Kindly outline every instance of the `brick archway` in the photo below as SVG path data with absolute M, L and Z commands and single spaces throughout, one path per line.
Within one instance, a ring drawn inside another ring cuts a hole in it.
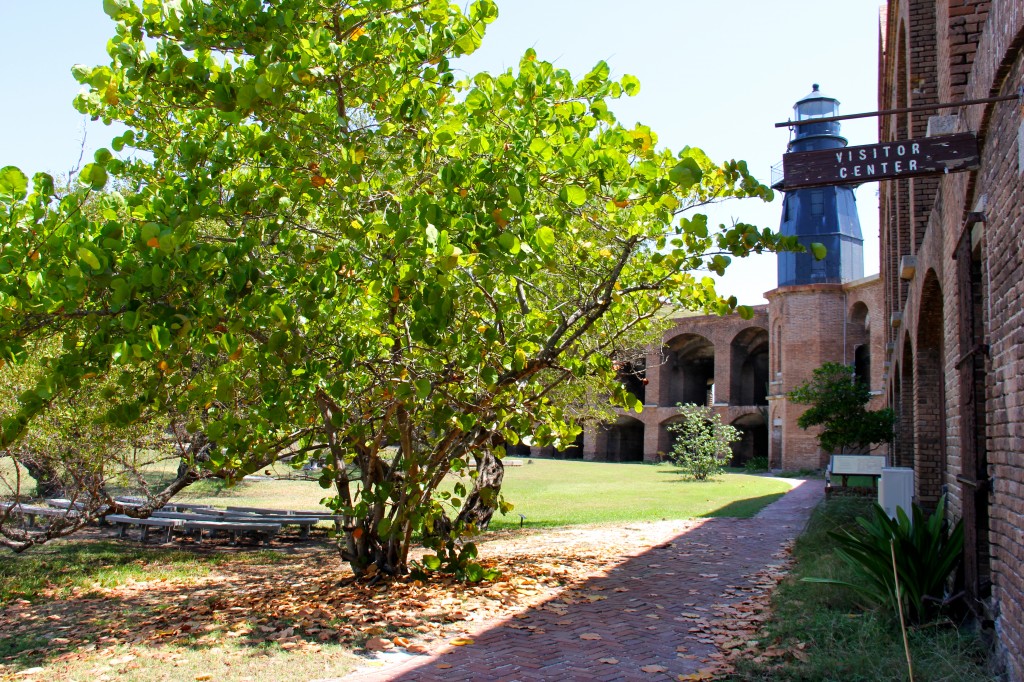
M 689 403 L 703 405 L 709 405 L 712 399 L 715 376 L 715 345 L 705 336 L 695 333 L 683 333 L 669 340 L 664 349 L 665 362 L 662 367 L 661 395 L 658 400 L 658 404 L 670 406 L 680 403 Z
M 895 409 L 897 413 L 898 426 L 895 444 L 894 465 L 902 467 L 912 467 L 914 463 L 914 402 L 915 398 L 914 385 L 914 361 L 911 341 L 909 336 L 904 340 L 902 357 L 897 375 L 898 379 L 894 383 L 897 390 L 897 399 L 895 405 Z
M 769 374 L 769 334 L 763 327 L 750 327 L 738 333 L 733 339 L 730 345 L 731 356 L 729 404 L 738 406 L 757 405 L 767 405 Z
M 914 466 L 917 476 L 917 496 L 922 506 L 933 507 L 941 495 L 945 477 L 945 384 L 944 365 L 943 318 L 944 309 L 943 294 L 934 271 L 930 270 L 926 277 L 920 300 L 916 348 L 914 360 Z

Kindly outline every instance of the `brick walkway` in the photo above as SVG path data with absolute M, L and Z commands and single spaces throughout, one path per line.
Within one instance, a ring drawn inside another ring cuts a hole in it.
M 371 670 L 361 670 L 345 678 L 346 682 L 375 682 L 387 680 L 422 681 L 525 682 L 559 680 L 663 680 L 698 671 L 702 660 L 717 650 L 707 637 L 690 633 L 694 617 L 708 617 L 724 605 L 742 601 L 765 568 L 780 564 L 779 551 L 802 530 L 811 511 L 823 496 L 822 481 L 803 482 L 752 519 L 712 518 L 687 532 L 650 547 L 604 574 L 591 577 L 582 589 L 600 596 L 575 604 L 557 599 L 515 615 L 512 619 L 482 624 L 472 636 L 473 645 L 449 648 L 435 655 L 414 657 Z M 646 673 L 640 669 L 651 664 L 668 668 L 664 673 Z M 681 657 L 676 651 L 681 645 L 687 649 Z M 615 664 L 603 663 L 601 659 L 617 659 Z

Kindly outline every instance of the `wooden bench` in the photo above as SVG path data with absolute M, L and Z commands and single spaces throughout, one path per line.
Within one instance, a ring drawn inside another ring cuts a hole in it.
M 199 521 L 210 520 L 238 523 L 264 523 L 277 524 L 281 526 L 296 526 L 300 528 L 300 539 L 308 539 L 311 528 L 320 522 L 321 518 L 289 515 L 260 515 L 249 513 L 210 509 L 197 509 L 192 512 L 171 512 L 160 510 L 153 512 L 153 516 Z
M 187 531 L 197 531 L 196 541 L 201 542 L 204 536 L 204 532 L 209 531 L 211 535 L 217 532 L 224 532 L 230 534 L 232 544 L 237 544 L 239 535 L 250 534 L 254 536 L 258 542 L 262 541 L 265 544 L 269 544 L 271 539 L 280 531 L 281 524 L 266 522 L 244 522 L 229 520 L 183 520 L 183 528 Z
M 183 526 L 184 520 L 157 517 L 141 518 L 136 518 L 120 514 L 111 514 L 106 517 L 107 522 L 118 525 L 118 536 L 122 538 L 126 537 L 128 528 L 132 526 L 139 526 L 141 530 L 140 541 L 144 543 L 148 540 L 150 527 L 165 528 L 165 542 L 170 542 L 173 530 Z
M 7 512 L 24 517 L 27 521 L 29 527 L 36 527 L 36 517 L 45 517 L 75 519 L 79 516 L 79 512 L 72 509 L 65 509 L 8 502 L 0 502 L 0 511 Z
M 882 469 L 886 464 L 886 457 L 878 455 L 852 454 L 836 454 L 831 456 L 830 462 L 825 472 L 826 486 L 826 495 L 830 494 L 834 487 L 832 477 L 838 475 L 841 479 L 841 488 L 846 489 L 848 484 L 848 477 L 853 476 L 860 476 L 872 478 L 873 489 L 877 489 L 879 480 L 882 474 Z
M 334 523 L 337 530 L 340 531 L 344 519 L 343 515 L 320 511 L 270 509 L 250 507 L 229 506 L 224 509 L 229 512 L 234 512 L 249 513 L 271 518 L 285 518 L 295 516 L 299 516 L 313 518 L 323 521 L 330 521 Z

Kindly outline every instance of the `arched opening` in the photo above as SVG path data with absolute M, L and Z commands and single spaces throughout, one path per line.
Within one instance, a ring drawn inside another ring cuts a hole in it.
M 617 363 L 617 375 L 618 379 L 628 391 L 634 395 L 641 403 L 645 403 L 647 379 L 646 376 L 646 358 L 640 357 Z
M 868 308 L 863 302 L 858 301 L 851 307 L 848 318 L 846 333 L 847 346 L 853 349 L 853 366 L 855 378 L 870 387 L 871 383 L 870 317 Z
M 768 443 L 769 436 L 767 423 L 764 415 L 760 412 L 744 415 L 733 421 L 732 425 L 739 430 L 741 435 L 740 439 L 732 444 L 733 456 L 729 466 L 742 467 L 753 458 L 769 458 Z
M 521 442 L 515 445 L 505 444 L 506 456 L 526 457 L 531 456 L 531 447 Z
M 934 271 L 929 271 L 924 284 L 920 301 L 915 360 L 915 419 L 915 448 L 914 467 L 917 475 L 918 499 L 923 507 L 933 508 L 941 494 L 945 477 L 945 395 L 943 321 L 943 295 Z
M 992 502 L 987 442 L 988 419 L 986 386 L 990 381 L 986 358 L 988 350 L 984 319 L 988 293 L 985 274 L 984 229 L 975 225 L 973 234 L 962 238 L 956 252 L 958 278 L 959 348 L 957 354 L 961 359 L 956 365 L 959 392 L 960 471 L 958 477 L 964 532 L 964 585 L 969 597 L 968 603 L 976 613 L 984 614 L 986 610 L 984 603 L 992 594 L 990 522 Z
M 739 406 L 760 405 L 767 405 L 769 373 L 769 339 L 768 332 L 762 328 L 751 327 L 736 335 L 731 344 L 731 363 L 730 404 Z
M 896 408 L 898 423 L 896 433 L 894 460 L 894 465 L 901 467 L 913 467 L 914 461 L 914 401 L 915 397 L 913 368 L 914 364 L 911 340 L 908 335 L 904 342 L 898 377 L 896 384 L 898 388 Z
M 862 382 L 870 387 L 870 368 L 871 366 L 870 347 L 867 343 L 856 347 L 854 357 L 854 374 L 855 380 Z
M 684 334 L 671 339 L 664 349 L 665 364 L 662 369 L 659 405 L 674 405 L 678 403 L 688 403 L 704 405 L 711 405 L 714 399 L 715 353 L 713 344 L 706 338 L 697 334 Z
M 584 434 L 581 432 L 576 438 L 572 444 L 561 450 L 555 450 L 553 457 L 563 459 L 583 459 L 584 443 Z
M 599 438 L 598 458 L 610 462 L 639 462 L 644 460 L 644 424 L 639 420 L 626 416 L 620 416 L 614 423 L 603 426 Z

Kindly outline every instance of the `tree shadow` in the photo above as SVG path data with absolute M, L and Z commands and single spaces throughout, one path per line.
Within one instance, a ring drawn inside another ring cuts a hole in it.
M 764 508 L 784 497 L 788 493 L 780 492 L 734 501 L 701 515 L 701 518 L 733 517 L 740 518 L 750 518 Z
M 413 659 L 398 669 L 374 672 L 370 679 L 459 680 L 650 679 L 643 666 L 659 665 L 674 676 L 694 672 L 716 652 L 715 641 L 702 627 L 732 605 L 763 589 L 763 569 L 779 564 L 778 552 L 786 541 L 795 537 L 822 491 L 802 485 L 752 519 L 709 517 L 693 529 L 650 547 L 646 540 L 637 540 L 636 552 L 627 552 L 623 561 L 580 582 L 573 582 L 552 597 L 505 620 L 491 621 L 469 646 L 455 647 L 434 657 Z M 176 646 L 205 652 L 229 639 L 242 649 L 282 651 L 291 646 L 314 647 L 326 641 L 357 646 L 374 636 L 413 635 L 426 619 L 476 628 L 466 620 L 473 614 L 451 612 L 466 607 L 465 594 L 443 594 L 445 607 L 430 606 L 431 613 L 415 613 L 427 608 L 413 583 L 384 586 L 339 585 L 339 572 L 322 570 L 327 553 L 271 565 L 222 563 L 211 581 L 184 576 L 146 582 L 135 590 L 84 585 L 51 602 L 12 601 L 0 609 L 0 663 L 10 671 L 15 667 L 59 665 L 62 657 L 120 644 L 158 653 Z M 476 588 L 481 602 L 498 584 Z M 628 524 L 622 524 L 621 533 L 632 532 Z
M 720 654 L 707 626 L 717 618 L 726 618 L 736 604 L 776 583 L 774 577 L 766 580 L 765 569 L 777 576 L 782 564 L 784 547 L 798 535 L 821 496 L 820 486 L 802 484 L 752 519 L 710 517 L 698 526 L 646 550 L 536 606 L 472 634 L 473 645 L 450 647 L 440 654 L 388 670 L 356 675 L 349 679 L 402 680 L 449 682 L 464 680 L 533 681 L 584 679 L 616 680 L 653 679 L 651 671 L 672 678 L 695 673 Z

